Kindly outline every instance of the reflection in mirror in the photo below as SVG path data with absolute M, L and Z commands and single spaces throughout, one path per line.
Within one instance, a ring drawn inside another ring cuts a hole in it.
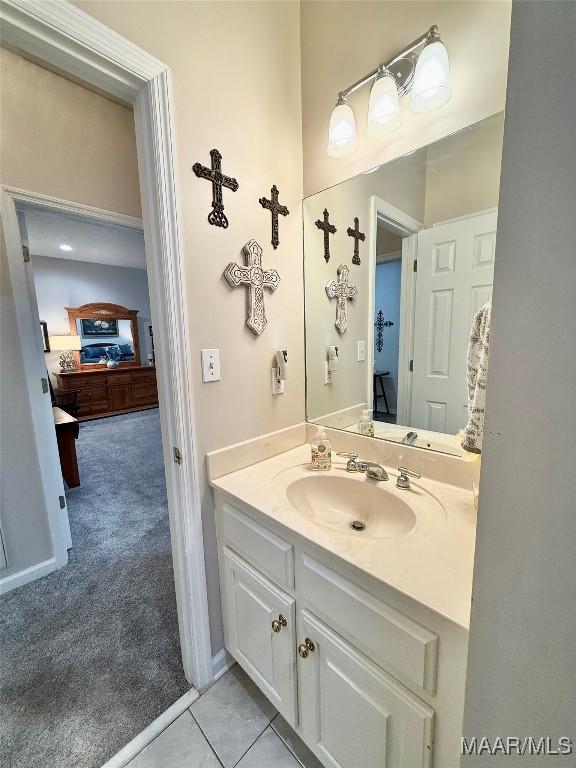
M 80 352 L 80 363 L 106 363 L 107 355 L 116 352 L 118 362 L 135 361 L 135 356 L 132 329 L 132 321 L 127 319 L 78 318 L 76 322 L 78 335 L 80 336 L 82 348 Z
M 468 421 L 467 360 L 468 343 L 474 317 L 491 299 L 493 277 L 500 167 L 504 119 L 502 112 L 435 143 L 304 200 L 306 327 L 307 416 L 311 422 L 461 456 L 461 431 Z M 334 229 L 330 237 L 328 262 L 323 233 L 314 222 L 327 217 Z

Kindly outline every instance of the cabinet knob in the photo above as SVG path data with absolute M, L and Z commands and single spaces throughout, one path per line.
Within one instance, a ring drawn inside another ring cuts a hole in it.
M 275 633 L 279 633 L 283 627 L 287 627 L 287 621 L 285 617 L 281 615 L 279 615 L 278 619 L 273 620 L 272 625 L 272 629 Z
M 298 646 L 298 653 L 300 657 L 304 659 L 308 658 L 309 654 L 315 650 L 315 644 L 310 638 L 306 638 L 304 642 Z

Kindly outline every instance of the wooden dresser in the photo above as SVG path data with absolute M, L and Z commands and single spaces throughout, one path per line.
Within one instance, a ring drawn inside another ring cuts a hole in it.
M 155 367 L 129 366 L 111 369 L 104 366 L 97 369 L 81 370 L 56 374 L 58 393 L 64 395 L 77 391 L 78 420 L 81 421 L 151 408 L 158 405 L 158 398 Z

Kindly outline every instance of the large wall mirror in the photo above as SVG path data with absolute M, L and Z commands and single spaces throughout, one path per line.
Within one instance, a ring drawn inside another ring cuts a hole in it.
M 456 455 L 462 454 L 458 432 L 465 426 L 468 415 L 466 372 L 468 341 L 474 315 L 491 299 L 504 116 L 502 112 L 437 142 L 310 197 L 304 201 L 304 246 L 306 321 L 307 416 L 309 422 L 356 432 L 362 431 L 361 420 L 373 420 L 374 436 Z
M 141 362 L 137 318 L 138 310 L 132 310 L 117 304 L 105 303 L 93 303 L 67 309 L 71 334 L 79 336 L 81 349 L 75 353 L 78 368 L 88 370 L 101 367 L 111 358 L 118 362 L 118 366 L 140 366 Z

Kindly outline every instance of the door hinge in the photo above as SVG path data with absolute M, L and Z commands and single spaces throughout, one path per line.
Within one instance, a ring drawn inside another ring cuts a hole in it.
M 416 259 L 414 259 L 413 264 L 413 272 L 415 273 L 417 272 L 417 268 L 418 260 Z
M 22 251 L 23 259 L 25 263 L 29 263 L 31 259 L 29 247 L 26 245 L 22 245 Z
M 49 384 L 47 379 L 43 377 L 41 379 L 42 388 L 42 392 L 46 395 L 49 391 Z
M 66 503 L 65 496 L 61 495 L 59 497 L 60 508 L 63 509 L 66 507 Z
M 409 361 L 409 371 L 412 372 L 413 372 L 413 359 Z
M 173 447 L 173 455 L 174 463 L 181 465 L 182 463 L 182 455 L 180 449 L 176 447 Z

